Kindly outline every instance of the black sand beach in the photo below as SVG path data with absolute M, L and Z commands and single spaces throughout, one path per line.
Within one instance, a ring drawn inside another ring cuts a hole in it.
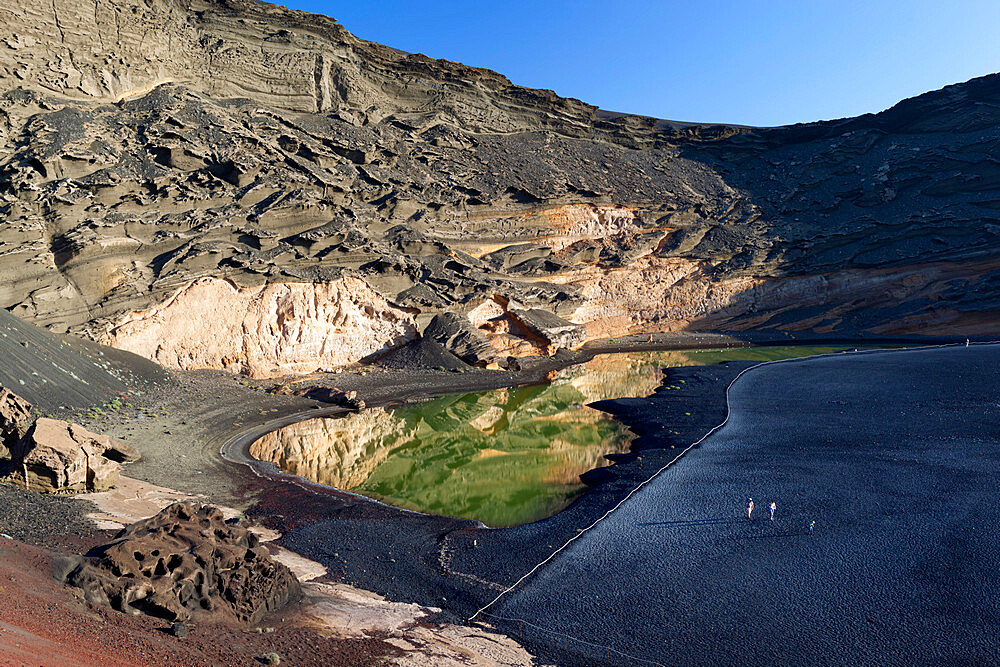
M 978 345 L 925 352 L 865 353 L 763 367 L 747 375 L 733 390 L 734 417 L 728 427 L 684 458 L 612 516 L 480 618 L 527 644 L 541 659 L 562 664 L 650 660 L 668 663 L 703 655 L 706 662 L 734 659 L 726 647 L 750 642 L 749 662 L 774 662 L 803 651 L 815 662 L 850 662 L 819 629 L 833 617 L 814 616 L 813 602 L 825 610 L 827 594 L 850 599 L 859 587 L 897 603 L 891 610 L 865 603 L 837 609 L 837 615 L 866 615 L 855 634 L 881 627 L 853 658 L 885 663 L 926 656 L 918 640 L 909 654 L 910 632 L 935 644 L 939 657 L 963 657 L 940 646 L 942 636 L 910 622 L 928 613 L 926 595 L 900 595 L 911 577 L 849 578 L 840 569 L 855 549 L 875 550 L 866 562 L 849 565 L 859 572 L 885 568 L 884 554 L 899 547 L 877 531 L 896 531 L 912 542 L 924 541 L 921 529 L 948 536 L 932 521 L 910 525 L 905 503 L 919 503 L 923 493 L 942 503 L 934 522 L 955 512 L 990 511 L 974 506 L 984 478 L 957 474 L 910 479 L 930 444 L 921 439 L 886 459 L 884 443 L 899 444 L 907 433 L 938 433 L 940 438 L 990 437 L 990 422 L 952 419 L 990 405 L 990 363 L 996 348 Z M 725 386 L 752 362 L 672 369 L 654 396 L 596 403 L 639 436 L 614 465 L 584 475 L 592 488 L 562 513 L 535 523 L 492 531 L 474 522 L 411 513 L 274 472 L 262 477 L 217 458 L 222 442 L 238 444 L 282 422 L 338 411 L 302 398 L 261 394 L 215 373 L 188 374 L 177 384 L 161 385 L 154 416 L 108 419 L 106 430 L 154 442 L 132 474 L 153 482 L 193 490 L 237 507 L 283 532 L 282 545 L 328 566 L 332 577 L 398 600 L 443 607 L 442 620 L 463 621 L 623 498 L 628 492 L 726 417 Z M 519 373 L 386 370 L 327 377 L 327 383 L 357 391 L 370 404 L 387 404 L 437 393 L 543 381 L 547 372 L 572 360 L 557 359 Z M 773 496 L 779 505 L 778 522 L 740 522 L 736 516 L 748 492 L 758 499 L 758 513 Z M 950 549 L 984 550 L 960 536 L 934 546 L 930 570 L 958 560 Z M 988 625 L 994 609 L 969 603 L 962 592 L 950 592 L 949 615 L 971 613 Z M 856 474 L 874 469 L 903 485 L 881 498 L 880 478 L 864 478 L 868 495 L 840 498 L 839 493 L 856 494 Z M 845 510 L 863 501 L 882 512 L 880 521 L 853 527 Z M 971 632 L 967 654 L 976 662 L 995 648 Z M 819 521 L 814 541 L 799 545 L 807 518 Z M 950 355 L 971 367 L 959 374 L 937 358 Z M 989 526 L 996 517 L 973 514 L 959 522 Z M 752 454 L 732 445 L 733 437 L 748 446 L 757 435 L 764 437 Z M 830 539 L 835 525 L 841 540 L 828 552 L 814 546 Z M 907 639 L 903 644 L 882 636 L 898 625 Z M 997 465 L 984 444 L 977 465 Z M 837 450 L 815 449 L 831 431 Z M 959 637 L 963 620 L 940 624 Z M 668 629 L 677 640 L 666 654 L 663 639 Z M 641 346 L 642 341 L 622 341 L 623 350 Z M 196 417 L 188 414 L 192 402 L 203 406 Z M 967 443 L 948 455 L 967 455 Z M 847 447 L 854 458 L 846 460 L 837 453 Z M 956 395 L 969 382 L 977 390 Z M 818 647 L 812 655 L 798 643 Z M 594 644 L 578 644 L 563 634 Z
M 731 390 L 732 414 L 728 423 L 493 608 L 488 619 L 562 663 L 765 664 L 993 664 L 1000 660 L 1000 587 L 995 576 L 1000 560 L 995 527 L 1000 517 L 994 489 L 1000 462 L 996 368 L 1000 350 L 995 344 L 914 351 L 871 352 L 773 364 L 747 373 Z M 744 500 L 752 494 L 758 506 L 752 521 L 743 516 Z M 778 507 L 775 522 L 767 521 L 765 506 L 773 499 Z M 655 413 L 660 395 L 648 402 L 647 413 Z M 816 533 L 809 536 L 806 525 L 815 519 Z

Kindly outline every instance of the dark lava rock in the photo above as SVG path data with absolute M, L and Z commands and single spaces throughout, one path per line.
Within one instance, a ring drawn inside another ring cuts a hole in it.
M 174 504 L 154 516 L 123 529 L 111 543 L 97 548 L 86 556 L 60 559 L 56 564 L 56 577 L 82 590 L 87 601 L 107 605 L 129 614 L 143 613 L 176 623 L 198 617 L 255 624 L 267 613 L 301 598 L 299 582 L 286 566 L 273 560 L 265 547 L 259 545 L 258 538 L 239 522 L 227 524 L 218 508 L 189 502 Z
M 468 318 L 460 316 L 454 313 L 442 313 L 435 316 L 424 331 L 423 336 L 436 342 L 460 359 L 472 365 L 483 366 L 495 361 L 497 356 L 495 349 L 491 346 L 483 332 L 472 325 Z
M 347 408 L 358 410 L 364 409 L 366 405 L 364 400 L 358 398 L 357 391 L 347 391 L 339 389 L 335 387 L 313 387 L 296 394 L 304 396 L 313 400 L 340 405 Z

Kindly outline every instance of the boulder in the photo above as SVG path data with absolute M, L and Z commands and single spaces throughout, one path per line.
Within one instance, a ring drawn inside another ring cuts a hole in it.
M 570 322 L 546 310 L 537 308 L 527 309 L 519 309 L 511 308 L 508 313 L 515 321 L 528 331 L 545 339 L 554 349 L 573 349 L 578 347 L 586 341 L 587 335 L 586 326 Z
M 279 395 L 301 396 L 317 401 L 329 403 L 356 410 L 360 410 L 366 407 L 365 401 L 359 398 L 356 390 L 343 390 L 336 387 L 318 386 L 295 387 L 289 384 L 283 384 L 272 389 L 271 393 Z
M 174 623 L 195 619 L 216 620 L 256 624 L 267 614 L 299 599 L 301 595 L 300 583 L 286 566 L 272 559 L 268 551 L 241 520 L 226 521 L 218 508 L 191 502 L 173 504 L 156 515 L 123 529 L 112 542 L 92 550 L 90 556 L 65 558 L 56 563 L 56 577 L 81 589 L 89 602 L 110 606 L 129 615 L 143 613 Z
M 304 396 L 310 399 L 333 404 L 356 410 L 360 410 L 365 409 L 366 405 L 363 399 L 358 398 L 357 391 L 351 390 L 342 390 L 335 387 L 311 387 L 295 393 L 298 395 Z
M 32 415 L 32 405 L 6 388 L 0 386 L 0 458 L 7 458 L 16 445 L 26 434 L 30 426 Z
M 468 364 L 484 367 L 497 361 L 497 352 L 490 344 L 485 334 L 471 323 L 467 317 L 454 313 L 442 313 L 434 316 L 424 331 L 423 336 L 438 343 L 446 350 Z
M 48 418 L 39 418 L 28 430 L 12 451 L 14 464 L 24 473 L 26 488 L 39 492 L 66 491 L 70 492 L 101 491 L 113 487 L 117 481 L 121 463 L 138 460 L 139 456 L 134 449 L 107 436 L 93 433 L 79 425 Z

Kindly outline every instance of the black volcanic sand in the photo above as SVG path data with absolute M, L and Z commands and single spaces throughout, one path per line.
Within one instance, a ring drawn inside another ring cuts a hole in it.
M 487 619 L 562 664 L 641 664 L 642 659 L 667 664 L 997 664 L 1000 660 L 1000 548 L 996 483 L 1000 469 L 1000 345 L 976 345 L 938 349 L 847 354 L 767 365 L 747 373 L 732 387 L 730 421 L 557 557 L 489 612 L 512 620 Z M 653 428 L 674 397 L 660 392 L 645 403 L 631 402 L 628 421 Z M 742 515 L 748 494 L 757 502 L 753 521 Z M 776 522 L 767 521 L 765 507 L 773 499 L 778 505 Z M 554 634 L 556 630 L 597 646 L 589 646 Z M 813 536 L 805 528 L 810 520 L 817 521 Z
M 71 412 L 104 403 L 119 395 L 127 394 L 138 396 L 156 393 L 169 379 L 169 373 L 155 363 L 130 353 L 93 343 L 73 336 L 53 334 L 18 318 L 0 308 L 0 384 L 28 400 L 41 412 Z
M 90 428 L 122 439 L 140 449 L 144 460 L 126 467 L 124 474 L 165 486 L 204 495 L 208 501 L 244 509 L 263 522 L 285 532 L 282 544 L 327 565 L 333 578 L 381 593 L 390 599 L 443 606 L 447 619 L 460 621 L 609 508 L 679 451 L 720 421 L 725 416 L 723 387 L 747 364 L 725 364 L 721 366 L 670 370 L 668 384 L 682 387 L 647 398 L 604 402 L 601 406 L 642 435 L 628 454 L 617 457 L 621 465 L 590 472 L 584 478 L 595 487 L 558 515 L 533 524 L 493 531 L 473 522 L 411 513 L 278 473 L 272 465 L 235 466 L 219 457 L 220 446 L 251 442 L 260 434 L 299 419 L 334 414 L 340 409 L 297 397 L 268 395 L 244 380 L 219 372 L 173 373 L 152 392 L 145 392 L 119 411 L 81 420 Z M 545 381 L 550 372 L 601 353 L 647 349 L 683 349 L 741 343 L 723 336 L 681 334 L 630 337 L 587 346 L 584 350 L 530 363 L 520 373 L 474 370 L 458 373 L 435 369 L 364 369 L 307 379 L 303 385 L 322 384 L 355 390 L 372 406 L 424 398 L 451 391 L 472 391 Z M 57 522 L 62 509 L 38 508 Z M 550 657 L 562 659 L 539 644 L 532 647 Z M 45 530 L 32 532 L 45 544 Z M 788 336 L 774 341 L 789 344 Z M 73 416 L 57 409 L 57 416 Z
M 588 525 L 681 450 L 725 418 L 724 387 L 751 361 L 705 367 L 670 369 L 670 383 L 682 382 L 679 390 L 659 389 L 655 397 L 603 402 L 595 405 L 606 410 L 640 412 L 664 393 L 670 408 L 654 410 L 655 419 L 647 423 L 621 419 L 638 434 L 649 432 L 656 436 L 636 438 L 630 453 L 616 457 L 619 464 L 589 472 L 583 478 L 594 485 L 567 509 L 540 522 L 501 529 L 488 529 L 477 523 L 404 511 L 286 475 L 277 475 L 272 464 L 255 464 L 258 469 L 269 471 L 247 494 L 259 493 L 257 502 L 248 513 L 285 533 L 281 544 L 329 567 L 334 577 L 396 600 L 419 602 L 444 608 L 450 620 L 463 620 L 582 528 Z
M 62 538 L 87 538 L 95 532 L 93 522 L 86 517 L 87 512 L 96 509 L 67 496 L 37 494 L 11 484 L 0 484 L 0 534 L 31 544 L 51 546 Z
M 165 371 L 154 364 L 130 354 L 68 336 L 53 335 L 0 311 L 0 381 L 38 403 L 41 412 L 80 423 L 89 429 L 124 441 L 139 450 L 143 459 L 122 468 L 125 475 L 166 487 L 201 495 L 208 501 L 244 510 L 261 498 L 272 505 L 287 494 L 283 484 L 260 479 L 253 471 L 220 458 L 220 446 L 237 436 L 254 437 L 292 421 L 344 412 L 342 408 L 295 396 L 270 395 L 264 390 L 282 381 L 254 382 L 220 371 Z M 742 343 L 734 338 L 708 334 L 660 334 L 649 344 L 644 336 L 605 341 L 582 352 L 561 352 L 554 357 L 527 362 L 519 372 L 470 369 L 458 373 L 434 368 L 387 369 L 380 367 L 359 367 L 347 372 L 298 378 L 303 386 L 333 386 L 356 391 L 371 405 L 394 404 L 454 392 L 466 392 L 545 382 L 551 372 L 591 358 L 598 352 L 662 348 L 682 349 Z M 50 533 L 49 526 L 63 523 L 62 503 L 35 505 L 38 530 L 31 532 L 34 543 L 42 544 Z M 353 510 L 359 503 L 379 515 L 387 510 L 392 517 L 406 513 L 337 493 L 320 503 L 322 510 L 314 516 L 323 517 L 345 505 Z M 105 402 L 116 396 L 126 396 L 115 408 Z M 40 368 L 36 376 L 29 369 Z

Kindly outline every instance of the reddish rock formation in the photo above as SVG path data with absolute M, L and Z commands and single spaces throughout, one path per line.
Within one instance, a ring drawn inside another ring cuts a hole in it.
M 393 306 L 359 278 L 347 277 L 328 283 L 288 283 L 242 288 L 224 280 L 205 279 L 186 286 L 165 302 L 149 310 L 130 314 L 107 333 L 104 342 L 155 360 L 168 367 L 183 369 L 213 368 L 230 370 L 257 378 L 331 370 L 415 338 L 416 332 L 411 313 Z

